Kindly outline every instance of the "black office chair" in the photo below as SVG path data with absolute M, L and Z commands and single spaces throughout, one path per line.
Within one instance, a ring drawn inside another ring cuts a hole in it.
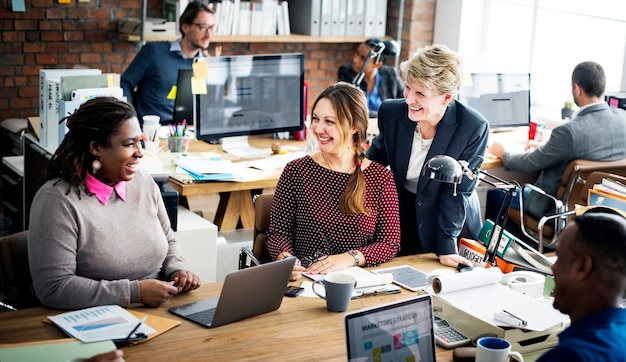
M 17 309 L 22 309 L 40 306 L 41 304 L 32 291 L 32 280 L 29 265 L 27 243 L 28 231 L 26 230 L 0 238 L 0 274 L 2 283 L 3 301 Z

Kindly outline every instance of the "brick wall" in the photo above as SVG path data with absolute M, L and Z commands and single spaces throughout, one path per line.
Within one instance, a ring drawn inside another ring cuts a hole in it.
M 59 4 L 57 0 L 26 0 L 26 12 L 12 12 L 10 0 L 0 0 L 0 30 L 2 35 L 0 45 L 0 120 L 11 117 L 25 117 L 38 115 L 38 73 L 41 68 L 71 68 L 78 65 L 99 69 L 103 72 L 122 73 L 130 63 L 139 49 L 137 44 L 117 39 L 117 19 L 129 17 L 141 17 L 141 0 L 92 0 L 86 3 L 71 0 L 71 4 Z M 347 43 L 221 43 L 224 55 L 260 53 L 301 52 L 305 55 L 305 78 L 310 83 L 309 104 L 326 87 L 336 81 L 337 69 L 340 65 L 351 60 L 356 44 Z M 431 43 L 433 26 L 435 0 L 405 0 L 400 60 L 406 58 L 409 51 Z M 387 34 L 395 38 L 399 14 L 400 0 L 388 0 Z M 162 12 L 162 0 L 147 0 L 148 17 L 160 17 Z M 392 65 L 393 58 L 386 61 Z

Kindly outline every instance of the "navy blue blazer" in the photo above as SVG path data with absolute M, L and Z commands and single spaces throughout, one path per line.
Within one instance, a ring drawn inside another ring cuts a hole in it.
M 425 177 L 420 177 L 415 201 L 416 215 L 415 224 L 424 252 L 434 252 L 438 255 L 456 254 L 458 236 L 476 238 L 482 226 L 479 201 L 474 190 L 478 181 L 463 177 L 463 182 L 457 186 L 457 197 L 453 196 L 453 185 L 429 179 Z M 459 160 L 471 161 L 470 167 L 481 167 L 483 159 L 474 155 L 484 156 L 488 141 L 489 128 L 487 120 L 479 113 L 468 106 L 454 100 L 448 107 L 437 127 L 437 131 L 427 155 L 427 160 L 436 155 L 447 155 Z M 404 188 L 414 134 L 415 123 L 408 118 L 408 107 L 404 99 L 391 99 L 383 102 L 379 110 L 378 117 L 379 135 L 375 137 L 366 155 L 370 159 L 391 168 L 399 195 L 401 195 Z

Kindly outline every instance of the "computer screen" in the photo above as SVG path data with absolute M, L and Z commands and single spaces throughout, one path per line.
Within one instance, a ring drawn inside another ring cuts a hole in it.
M 206 94 L 197 94 L 195 107 L 196 113 L 195 127 L 197 140 L 215 141 L 221 138 L 239 136 L 301 130 L 304 125 L 304 103 L 303 99 L 304 85 L 304 54 L 247 55 L 206 58 L 208 65 L 208 73 Z
M 491 128 L 511 127 L 529 125 L 530 121 L 530 73 L 471 73 L 471 77 L 464 82 L 459 91 L 459 100 L 480 112 L 489 122 Z
M 194 121 L 193 101 L 192 86 L 191 81 L 193 74 L 193 69 L 189 68 L 188 69 L 182 68 L 178 72 L 176 97 L 175 100 L 173 118 L 170 122 L 165 121 L 166 124 L 172 123 L 173 124 L 182 124 L 184 119 L 188 125 L 192 125 Z

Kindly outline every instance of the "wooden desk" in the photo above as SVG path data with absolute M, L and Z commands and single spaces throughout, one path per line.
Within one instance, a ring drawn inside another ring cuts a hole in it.
M 182 324 L 150 341 L 124 349 L 126 361 L 185 361 L 278 360 L 346 361 L 346 351 L 343 319 L 344 313 L 327 312 L 323 299 L 306 297 L 284 298 L 281 307 L 276 311 L 212 329 L 208 329 L 178 317 L 168 312 L 168 308 L 219 295 L 222 283 L 204 284 L 196 291 L 175 297 L 168 305 L 157 308 L 136 307 L 132 308 L 152 314 L 180 320 Z M 54 326 L 42 323 L 42 318 L 62 312 L 40 307 L 21 311 L 0 313 L 0 343 L 20 343 L 65 338 L 60 329 Z M 393 295 L 373 296 L 352 300 L 348 312 L 415 296 L 414 292 L 403 289 L 401 293 Z M 410 264 L 426 272 L 442 267 L 434 254 L 396 258 L 383 266 Z M 437 347 L 437 361 L 452 361 L 452 351 Z
M 275 187 L 283 169 L 264 171 L 262 178 L 254 181 L 238 182 L 224 181 L 189 183 L 184 183 L 171 177 L 169 179 L 170 184 L 184 200 L 183 204 L 192 211 L 201 211 L 205 195 L 219 193 L 220 199 L 214 222 L 220 230 L 229 230 L 236 229 L 240 221 L 242 228 L 252 228 L 254 223 L 254 206 L 252 200 L 252 190 Z M 306 141 L 282 140 L 276 140 L 269 136 L 250 136 L 249 141 L 251 146 L 259 148 L 270 148 L 273 143 L 278 141 L 284 146 L 298 147 L 302 149 L 306 148 Z M 214 145 L 199 141 L 192 141 L 189 148 L 189 153 L 215 152 L 228 158 L 228 154 L 223 152 L 220 145 Z

